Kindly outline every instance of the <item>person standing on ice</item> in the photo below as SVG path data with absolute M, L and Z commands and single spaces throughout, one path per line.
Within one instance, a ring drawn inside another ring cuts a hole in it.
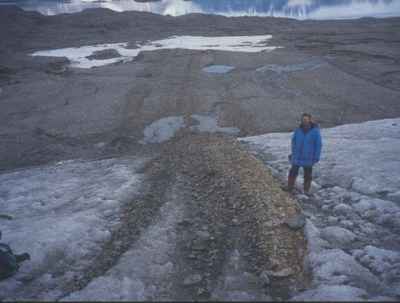
M 303 168 L 304 180 L 304 193 L 308 195 L 309 194 L 312 180 L 312 171 L 313 165 L 319 162 L 321 153 L 322 143 L 319 126 L 313 122 L 311 114 L 305 113 L 301 115 L 301 123 L 299 127 L 294 130 L 291 141 L 291 154 L 288 156 L 292 166 L 291 167 L 288 176 L 288 190 L 289 192 L 293 191 L 296 179 L 298 175 L 299 169 L 301 166 Z

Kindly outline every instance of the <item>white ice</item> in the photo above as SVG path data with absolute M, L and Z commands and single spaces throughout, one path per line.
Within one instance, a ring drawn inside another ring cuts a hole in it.
M 143 159 L 123 158 L 91 161 L 70 160 L 51 165 L 23 169 L 13 172 L 0 173 L 0 213 L 12 216 L 12 220 L 0 220 L 3 237 L 2 242 L 7 243 L 17 253 L 28 252 L 31 256 L 31 261 L 25 261 L 17 274 L 9 279 L 0 282 L 0 299 L 40 299 L 54 300 L 63 294 L 62 288 L 75 277 L 79 277 L 94 255 L 99 252 L 102 243 L 108 239 L 114 226 L 119 223 L 119 215 L 121 204 L 131 200 L 140 188 L 143 176 L 136 171 L 145 163 Z
M 194 115 L 190 116 L 194 119 L 197 120 L 198 124 L 191 126 L 191 130 L 197 131 L 200 132 L 210 132 L 212 133 L 217 132 L 221 132 L 231 134 L 236 134 L 240 132 L 239 128 L 233 127 L 220 127 L 217 122 L 216 118 L 211 116 L 201 115 L 194 114 Z
M 149 125 L 144 129 L 144 137 L 141 143 L 160 143 L 168 140 L 172 138 L 178 130 L 184 127 L 185 123 L 183 116 L 169 116 L 171 117 L 166 117 L 155 121 Z
M 212 50 L 242 52 L 252 52 L 271 51 L 279 47 L 276 46 L 269 46 L 268 41 L 273 37 L 270 35 L 260 35 L 256 36 L 226 36 L 216 37 L 194 36 L 173 36 L 162 40 L 148 41 L 142 44 L 136 44 L 136 48 L 127 48 L 128 44 L 127 42 L 120 43 L 102 44 L 87 46 L 76 47 L 48 50 L 37 51 L 31 54 L 33 56 L 66 57 L 71 63 L 71 67 L 80 68 L 91 68 L 121 62 L 127 62 L 131 61 L 142 51 L 153 51 L 161 49 L 179 49 L 202 50 Z M 101 59 L 87 59 L 95 52 L 104 50 L 113 49 L 117 51 L 121 56 L 119 57 L 100 60 Z
M 313 274 L 312 288 L 294 297 L 295 300 L 355 300 L 380 298 L 389 299 L 398 299 L 400 292 L 400 246 L 398 240 L 400 232 L 400 118 L 349 124 L 321 130 L 323 142 L 321 161 L 315 167 L 312 191 L 315 198 L 310 199 L 300 194 L 296 194 L 308 218 L 305 229 L 308 246 L 307 263 Z M 286 182 L 289 167 L 288 156 L 290 152 L 290 141 L 292 133 L 273 133 L 269 134 L 238 139 L 249 144 L 254 153 L 261 155 L 275 176 Z M 302 177 L 300 173 L 296 186 L 298 190 L 302 190 Z
M 183 210 L 182 206 L 171 200 L 166 202 L 161 208 L 159 218 L 156 223 L 144 232 L 140 239 L 136 242 L 132 248 L 122 255 L 117 264 L 110 269 L 105 275 L 94 279 L 84 288 L 67 296 L 62 300 L 71 301 L 81 301 L 100 300 L 104 301 L 127 300 L 133 301 L 154 300 L 172 300 L 169 296 L 171 294 L 169 282 L 175 269 L 172 263 L 176 240 L 177 235 L 175 230 L 177 224 L 183 217 Z
M 144 138 L 138 142 L 142 144 L 153 143 L 161 143 L 169 140 L 174 137 L 177 132 L 181 129 L 185 128 L 189 126 L 185 120 L 183 116 L 168 116 L 155 121 L 150 124 L 151 125 L 146 126 L 143 132 Z M 213 115 L 206 115 L 194 114 L 189 117 L 196 120 L 196 124 L 189 127 L 191 131 L 203 133 L 204 132 L 208 132 L 212 133 L 219 132 L 230 134 L 236 134 L 240 132 L 239 128 L 233 127 L 222 127 L 218 125 L 217 118 Z

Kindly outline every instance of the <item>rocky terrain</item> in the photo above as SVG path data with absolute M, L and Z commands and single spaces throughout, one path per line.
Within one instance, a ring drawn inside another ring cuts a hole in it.
M 136 142 L 143 138 L 143 130 L 153 122 L 165 117 L 196 114 L 215 115 L 220 126 L 237 127 L 241 136 L 292 129 L 297 123 L 299 112 L 312 111 L 323 127 L 380 118 L 397 117 L 399 113 L 399 34 L 396 29 L 399 25 L 399 18 L 347 20 L 339 21 L 297 21 L 293 19 L 248 17 L 229 18 L 220 16 L 194 14 L 177 17 L 162 16 L 148 13 L 128 12 L 118 13 L 103 9 L 91 9 L 75 14 L 45 16 L 32 12 L 25 12 L 15 7 L 2 6 L 0 13 L 0 35 L 2 42 L 0 47 L 1 115 L 1 169 L 55 160 L 106 154 L 114 151 L 117 142 L 131 150 L 137 150 Z M 273 51 L 250 53 L 177 49 L 141 52 L 132 62 L 89 69 L 73 69 L 64 58 L 30 57 L 35 51 L 109 43 L 127 43 L 132 45 L 149 40 L 164 39 L 172 35 L 228 36 L 249 35 L 272 35 L 269 45 L 283 47 Z M 203 68 L 211 65 L 228 65 L 236 69 L 224 74 L 204 73 Z M 105 144 L 103 149 L 98 147 L 98 143 Z
M 0 10 L 0 197 L 1 213 L 12 217 L 0 221 L 4 240 L 18 252 L 29 251 L 33 261 L 24 263 L 16 276 L 0 283 L 0 299 L 100 300 L 210 300 L 355 299 L 398 298 L 399 294 L 392 291 L 398 284 L 397 210 L 393 213 L 398 193 L 398 167 L 391 164 L 393 156 L 378 134 L 370 138 L 365 131 L 353 136 L 381 143 L 380 159 L 386 163 L 385 169 L 368 170 L 368 183 L 348 161 L 341 167 L 348 175 L 336 174 L 337 162 L 332 149 L 325 163 L 331 175 L 319 175 L 330 180 L 315 183 L 316 196 L 311 201 L 300 195 L 290 196 L 282 190 L 278 181 L 285 176 L 287 133 L 275 141 L 268 135 L 261 145 L 274 142 L 266 154 L 278 155 L 279 161 L 274 162 L 257 149 L 253 150 L 259 159 L 234 138 L 289 131 L 296 127 L 301 111 L 312 112 L 323 128 L 350 123 L 400 117 L 399 18 L 345 20 L 339 21 L 301 21 L 279 18 L 243 17 L 232 18 L 197 14 L 175 17 L 135 12 L 114 12 L 104 9 L 90 9 L 79 13 L 46 16 L 4 5 Z M 370 190 L 377 181 L 387 178 L 388 167 L 394 169 L 394 182 L 388 187 Z M 194 45 L 199 36 L 218 42 Z M 61 51 L 66 57 L 46 57 L 50 50 Z M 235 44 L 231 36 L 245 37 Z M 330 260 L 338 260 L 339 266 L 329 265 Z M 371 210 L 370 217 L 364 217 L 364 210 Z M 356 150 L 342 149 L 348 153 L 361 153 Z M 350 182 L 354 190 L 348 191 L 346 182 Z M 346 146 L 356 146 L 352 140 Z

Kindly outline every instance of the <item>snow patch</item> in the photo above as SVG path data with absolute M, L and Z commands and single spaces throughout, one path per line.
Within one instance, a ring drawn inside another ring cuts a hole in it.
M 235 52 L 252 52 L 271 51 L 280 47 L 274 46 L 269 46 L 268 41 L 273 37 L 270 35 L 259 35 L 257 36 L 226 36 L 216 37 L 194 36 L 174 36 L 164 39 L 152 41 L 147 41 L 141 44 L 137 43 L 134 48 L 128 48 L 128 42 L 119 43 L 101 44 L 87 46 L 37 51 L 30 55 L 34 56 L 59 57 L 66 57 L 71 63 L 71 67 L 80 68 L 91 68 L 121 62 L 127 62 L 131 61 L 142 51 L 153 51 L 163 49 L 179 49 L 202 50 L 232 51 Z M 95 52 L 112 49 L 114 49 L 121 55 L 115 58 L 103 59 L 89 59 Z

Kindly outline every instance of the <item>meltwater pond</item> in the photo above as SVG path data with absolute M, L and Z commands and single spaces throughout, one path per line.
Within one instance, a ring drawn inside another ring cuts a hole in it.
M 215 74 L 223 74 L 228 73 L 233 70 L 235 69 L 235 67 L 226 65 L 211 65 L 204 68 L 203 67 L 203 71 L 208 73 Z
M 138 1 L 132 0 L 0 0 L 0 4 L 16 4 L 24 9 L 38 11 L 43 14 L 50 15 L 65 13 L 73 13 L 81 11 L 87 8 L 107 8 L 119 12 L 132 10 L 150 12 L 165 15 L 177 16 L 192 13 L 216 14 L 228 16 L 265 16 L 288 17 L 300 19 L 335 19 L 369 17 L 379 17 L 400 16 L 400 1 L 396 0 L 256 0 L 252 1 L 244 0 L 194 0 L 190 1 L 180 0 Z

